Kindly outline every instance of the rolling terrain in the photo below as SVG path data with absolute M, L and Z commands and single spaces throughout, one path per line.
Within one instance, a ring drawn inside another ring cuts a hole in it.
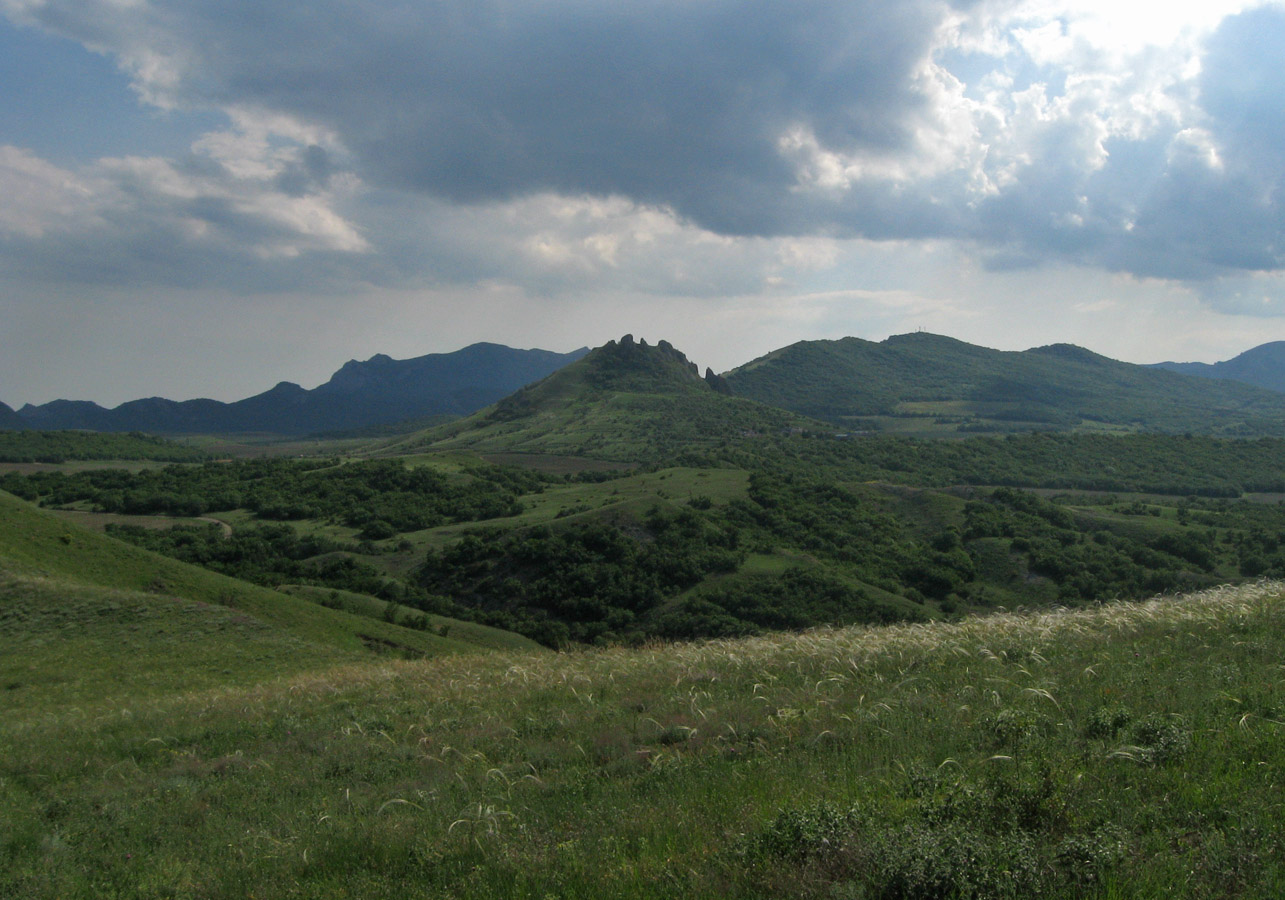
M 325 383 L 310 391 L 286 381 L 261 394 L 229 404 L 206 399 L 176 402 L 158 397 L 131 401 L 109 410 L 91 402 L 59 400 L 37 406 L 27 404 L 11 416 L 0 410 L 0 428 L 61 429 L 86 429 L 109 432 L 141 431 L 171 434 L 271 433 L 296 434 L 346 430 L 435 416 L 457 416 L 473 412 L 583 356 L 587 348 L 564 354 L 540 350 L 520 350 L 481 342 L 451 353 L 429 355 L 400 361 L 381 354 L 363 362 L 349 361 Z
M 0 429 L 86 429 L 109 432 L 140 431 L 173 434 L 340 434 L 370 438 L 392 429 L 401 435 L 444 418 L 471 417 L 438 432 L 438 440 L 510 452 L 517 435 L 541 452 L 624 458 L 650 443 L 640 432 L 662 430 L 667 452 L 678 442 L 705 443 L 762 428 L 816 427 L 816 419 L 840 429 L 942 435 L 987 431 L 1070 430 L 1185 432 L 1241 436 L 1285 433 L 1285 367 L 1280 360 L 1282 344 L 1267 344 L 1213 366 L 1195 363 L 1126 364 L 1071 345 L 1052 345 L 1019 352 L 996 351 L 938 335 L 915 332 L 876 343 L 851 337 L 833 341 L 806 341 L 785 347 L 717 376 L 707 370 L 704 380 L 678 350 L 667 383 L 654 380 L 615 393 L 609 409 L 601 408 L 611 389 L 598 362 L 539 390 L 519 391 L 589 353 L 587 347 L 565 355 L 479 343 L 455 352 L 398 361 L 382 355 L 346 364 L 311 392 L 286 381 L 257 396 L 229 404 L 208 400 L 172 401 L 153 397 L 106 409 L 91 402 L 59 400 L 14 411 L 0 403 Z M 701 382 L 715 393 L 754 400 L 778 410 L 771 414 L 742 412 L 743 428 L 726 430 L 727 409 L 692 391 Z M 614 341 L 599 350 L 620 357 L 624 352 Z M 549 403 L 559 403 L 562 420 L 550 419 Z M 477 418 L 472 414 L 501 400 L 500 405 Z M 631 339 L 619 346 L 649 349 Z M 811 420 L 789 419 L 783 410 Z M 575 395 L 579 404 L 561 403 Z
M 432 617 L 426 629 L 399 626 L 381 618 L 352 614 L 168 558 L 79 527 L 0 491 L 0 572 L 5 580 L 4 616 L 9 634 L 30 637 L 36 622 L 47 631 L 38 643 L 40 663 L 33 663 L 31 646 L 3 655 L 5 672 L 16 677 L 6 698 L 17 700 L 28 680 L 20 673 L 45 666 L 72 666 L 77 656 L 64 641 L 76 621 L 86 626 L 86 641 L 99 643 L 97 654 L 105 664 L 110 661 L 122 679 L 135 665 L 147 670 L 159 664 L 149 659 L 158 634 L 174 635 L 177 645 L 166 651 L 169 665 L 179 665 L 187 631 L 205 629 L 201 617 L 209 617 L 208 629 L 231 631 L 225 640 L 196 641 L 210 661 L 204 665 L 209 685 L 239 672 L 247 655 L 257 659 L 242 638 L 247 635 L 274 648 L 275 658 L 284 665 L 287 657 L 331 664 L 358 662 L 374 654 L 417 655 L 476 651 L 495 640 L 489 633 L 482 645 L 469 643 L 467 624 Z M 138 622 L 128 655 L 100 635 L 118 632 L 129 622 Z M 515 635 L 509 635 L 509 648 L 535 646 Z M 440 636 L 441 625 L 458 625 L 453 639 Z M 191 665 L 180 665 L 187 677 L 194 671 Z
M 837 629 L 724 641 L 550 655 L 516 651 L 372 662 L 323 652 L 254 626 L 226 607 L 209 610 L 150 594 L 113 592 L 5 574 L 0 588 L 6 712 L 0 731 L 0 895 L 35 899 L 298 896 L 317 898 L 734 897 L 1276 897 L 1285 888 L 1280 679 L 1271 675 L 1285 650 L 1285 587 L 1274 584 L 1046 614 L 1003 614 L 952 624 Z
M 1236 382 L 1199 379 L 1154 368 L 1118 362 L 1071 345 L 1059 344 L 1019 352 L 997 351 L 925 332 L 894 336 L 878 343 L 848 337 L 837 341 L 805 341 L 783 348 L 728 372 L 725 377 L 735 394 L 852 429 L 954 432 L 1090 429 L 1238 435 L 1285 434 L 1285 396 Z
M 735 396 L 670 346 L 620 340 L 459 423 L 318 458 L 77 460 L 114 451 L 157 457 L 192 448 L 122 436 L 29 436 L 67 461 L 0 474 L 0 559 L 0 895 L 28 898 L 473 897 L 913 898 L 1278 897 L 1285 889 L 1285 808 L 1282 804 L 1285 594 L 1285 578 L 1285 440 L 1151 434 L 1025 434 L 933 442 L 893 436 L 840 439 L 833 428 Z
M 1185 374 L 1215 379 L 1232 380 L 1279 392 L 1285 392 L 1285 342 L 1277 341 L 1257 346 L 1229 360 L 1221 361 L 1212 364 L 1169 362 L 1157 363 L 1155 367 Z
M 592 351 L 588 356 L 470 416 L 390 445 L 388 452 L 396 454 L 427 449 L 445 450 L 466 448 L 478 452 L 515 452 L 578 456 L 635 463 L 673 459 L 681 454 L 778 433 L 825 426 L 786 411 L 729 395 L 721 378 L 708 371 L 703 379 L 694 363 L 664 340 L 653 347 L 628 335 Z

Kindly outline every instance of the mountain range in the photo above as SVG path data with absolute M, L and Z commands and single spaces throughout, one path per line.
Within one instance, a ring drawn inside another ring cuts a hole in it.
M 454 352 L 398 361 L 384 355 L 347 363 L 313 391 L 288 382 L 241 401 L 142 399 L 108 409 L 91 402 L 60 400 L 16 410 L 0 403 L 0 429 L 74 429 L 168 433 L 270 433 L 288 435 L 351 430 L 444 416 L 458 420 L 415 436 L 414 440 L 500 449 L 521 442 L 546 452 L 628 454 L 628 448 L 704 441 L 767 430 L 820 428 L 928 433 L 1046 429 L 1136 430 L 1234 435 L 1285 434 L 1285 342 L 1267 343 L 1226 362 L 1135 365 L 1114 360 L 1073 345 L 1056 344 L 1019 352 L 995 350 L 920 331 L 875 342 L 854 338 L 797 342 L 720 375 L 707 370 L 704 377 L 684 355 L 663 340 L 652 347 L 627 335 L 592 352 L 585 348 L 564 354 L 479 343 Z
M 1285 392 L 1285 341 L 1276 341 L 1257 346 L 1231 359 L 1210 364 L 1195 362 L 1182 363 L 1169 361 L 1158 363 L 1153 367 L 1207 378 L 1232 380 L 1280 392 Z
M 736 439 L 791 430 L 826 429 L 825 424 L 746 398 L 732 396 L 724 379 L 707 369 L 703 378 L 695 364 L 665 340 L 652 346 L 627 334 L 600 347 L 549 376 L 468 417 L 421 432 L 389 448 L 394 454 L 429 446 L 435 449 L 466 448 L 486 452 L 519 451 L 528 453 L 581 455 L 623 461 L 663 459 Z
M 804 341 L 785 347 L 726 373 L 726 380 L 737 395 L 849 427 L 899 431 L 909 421 L 920 427 L 929 422 L 957 430 L 1017 430 L 1035 427 L 1128 429 L 1170 432 L 1193 431 L 1234 435 L 1285 433 L 1285 394 L 1228 380 L 1213 380 L 1113 360 L 1074 345 L 1055 344 L 1019 352 L 993 350 L 925 332 L 893 336 L 878 343 L 850 337 L 831 341 Z
M 266 392 L 230 404 L 207 399 L 173 401 L 157 397 L 131 401 L 109 410 L 89 401 L 58 400 L 38 406 L 26 405 L 16 412 L 6 406 L 0 408 L 0 429 L 82 429 L 113 432 L 143 431 L 161 433 L 253 433 L 300 434 L 351 429 L 437 415 L 467 415 L 587 354 L 588 347 L 565 354 L 542 350 L 519 350 L 492 343 L 477 343 L 457 351 L 398 361 L 380 353 L 363 362 L 349 361 L 318 387 L 309 391 L 292 382 L 282 382 Z

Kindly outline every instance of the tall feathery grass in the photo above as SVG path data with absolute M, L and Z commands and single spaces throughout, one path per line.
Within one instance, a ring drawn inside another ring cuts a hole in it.
M 1283 835 L 1285 584 L 1267 582 L 1180 597 L 1054 612 L 1016 612 L 953 623 L 817 630 L 736 640 L 566 654 L 492 655 L 340 666 L 267 679 L 256 685 L 105 698 L 87 707 L 26 710 L 0 727 L 0 895 L 28 897 L 707 897 L 1280 896 L 1285 885 Z

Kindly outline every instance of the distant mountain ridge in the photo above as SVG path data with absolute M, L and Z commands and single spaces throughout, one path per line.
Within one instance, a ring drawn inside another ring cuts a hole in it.
M 1285 393 L 1285 341 L 1276 341 L 1263 344 L 1248 350 L 1231 359 L 1210 364 L 1195 362 L 1176 362 L 1168 361 L 1155 364 L 1151 367 L 1207 378 L 1236 381 L 1279 392 Z
M 310 391 L 290 382 L 282 382 L 266 392 L 229 404 L 207 399 L 173 401 L 157 397 L 130 401 L 110 410 L 89 401 L 56 400 L 39 406 L 27 405 L 14 413 L 9 407 L 0 408 L 0 429 L 84 429 L 115 432 L 192 433 L 270 432 L 285 435 L 352 429 L 435 415 L 468 415 L 586 355 L 588 347 L 562 354 L 544 350 L 519 350 L 492 343 L 478 343 L 453 352 L 400 360 L 379 353 L 363 363 L 352 359 L 333 374 L 327 382 Z
M 24 430 L 27 426 L 25 421 L 10 407 L 6 404 L 0 402 L 0 430 Z
M 724 379 L 707 369 L 703 378 L 695 364 L 665 340 L 652 345 L 628 335 L 592 350 L 588 355 L 467 418 L 426 431 L 390 448 L 391 453 L 418 448 L 468 448 L 479 451 L 574 455 L 631 462 L 670 459 L 684 452 L 763 434 L 825 426 L 790 412 L 731 395 Z
M 634 448 L 676 442 L 681 432 L 700 442 L 725 430 L 729 407 L 711 401 L 713 395 L 735 395 L 759 406 L 736 413 L 745 431 L 816 426 L 819 419 L 845 431 L 969 432 L 1091 428 L 1236 435 L 1285 434 L 1285 342 L 1265 343 L 1221 364 L 1167 363 L 1143 366 L 1116 361 L 1071 344 L 1054 344 L 1023 351 L 1000 351 L 921 331 L 874 342 L 853 337 L 793 343 L 721 375 L 704 373 L 664 340 L 652 347 L 627 335 L 592 352 L 585 348 L 564 354 L 478 343 L 454 352 L 397 361 L 384 354 L 345 363 L 327 382 L 310 391 L 288 381 L 241 401 L 139 399 L 109 410 L 89 401 L 60 400 L 15 411 L 0 402 L 0 430 L 63 429 L 171 434 L 260 432 L 290 435 L 324 432 L 353 432 L 421 419 L 426 426 L 434 416 L 470 416 L 485 410 L 486 425 L 469 418 L 470 439 L 490 445 L 519 443 L 518 426 L 542 431 L 538 443 L 574 452 L 590 432 L 602 447 L 629 433 Z M 564 393 L 573 400 L 588 431 L 573 438 L 556 399 Z M 586 363 L 565 378 L 543 381 L 576 361 Z M 685 415 L 712 431 L 672 420 Z M 788 424 L 789 416 L 807 417 L 811 425 Z M 656 436 L 644 436 L 643 420 Z
M 1285 433 L 1285 395 L 1235 382 L 1195 378 L 1175 372 L 1116 361 L 1071 344 L 1056 344 L 1019 352 L 994 350 L 927 333 L 897 335 L 878 343 L 851 337 L 833 341 L 804 341 L 785 347 L 724 374 L 736 394 L 843 426 L 880 428 L 902 419 L 949 420 L 960 430 L 1099 427 L 1138 430 L 1244 435 Z

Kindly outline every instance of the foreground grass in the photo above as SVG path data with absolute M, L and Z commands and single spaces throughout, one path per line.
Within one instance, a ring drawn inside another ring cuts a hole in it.
M 490 655 L 342 666 L 239 686 L 115 696 L 71 709 L 24 707 L 0 722 L 0 896 L 31 897 L 1026 897 L 1276 897 L 1285 892 L 1284 742 L 1285 584 L 1264 584 L 1138 604 L 895 628 L 829 630 L 738 641 L 563 655 Z

